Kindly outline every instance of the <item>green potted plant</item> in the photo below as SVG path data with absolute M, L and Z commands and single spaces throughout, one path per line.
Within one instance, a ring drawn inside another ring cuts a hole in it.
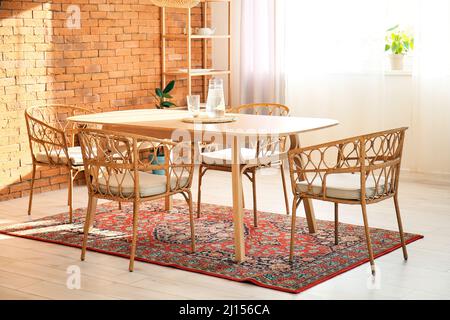
M 399 28 L 399 25 L 397 25 L 387 30 L 385 49 L 386 52 L 390 52 L 390 61 L 392 70 L 403 70 L 404 62 L 404 56 L 410 51 L 414 50 L 414 37 Z
M 164 89 L 160 88 L 156 88 L 155 91 L 154 97 L 156 101 L 155 105 L 157 109 L 163 109 L 172 107 L 177 105 L 169 100 L 174 99 L 170 94 L 175 86 L 175 80 L 173 80 L 168 83 Z M 151 154 L 149 159 L 153 165 L 164 164 L 165 160 L 164 147 L 159 147 L 156 153 L 156 159 L 154 158 L 154 154 Z M 165 170 L 153 170 L 153 174 L 161 175 L 165 175 Z
M 155 105 L 157 109 L 163 109 L 172 107 L 176 106 L 174 102 L 169 101 L 174 98 L 170 95 L 170 92 L 174 89 L 175 85 L 175 80 L 173 80 L 168 83 L 164 89 L 158 88 L 155 89 L 155 92 L 154 96 L 156 100 L 156 105 Z

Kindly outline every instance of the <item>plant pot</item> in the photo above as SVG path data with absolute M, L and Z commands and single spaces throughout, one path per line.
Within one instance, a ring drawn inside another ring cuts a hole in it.
M 164 155 L 160 156 L 157 156 L 157 159 L 154 159 L 152 154 L 151 156 L 150 154 L 149 159 L 150 160 L 152 165 L 160 165 L 165 163 L 165 157 Z M 165 170 L 153 170 L 152 173 L 158 175 L 165 175 Z
M 404 66 L 404 55 L 398 54 L 392 54 L 388 57 L 390 57 L 391 70 L 403 70 Z

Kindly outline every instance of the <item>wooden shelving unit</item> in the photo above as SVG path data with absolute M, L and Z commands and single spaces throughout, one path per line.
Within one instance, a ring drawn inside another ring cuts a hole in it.
M 186 77 L 188 88 L 188 94 L 192 95 L 192 81 L 194 77 L 203 77 L 203 96 L 206 99 L 208 88 L 208 78 L 212 76 L 224 75 L 228 77 L 228 105 L 231 101 L 231 41 L 232 37 L 231 32 L 231 4 L 232 0 L 201 0 L 200 5 L 202 9 L 202 27 L 207 27 L 208 13 L 209 3 L 215 2 L 220 3 L 226 3 L 228 15 L 228 34 L 222 35 L 198 35 L 192 34 L 192 9 L 186 9 L 186 34 L 170 34 L 166 32 L 167 17 L 169 8 L 161 7 L 161 39 L 162 57 L 161 61 L 162 77 L 162 88 L 166 85 L 168 76 Z M 208 40 L 215 39 L 226 39 L 228 44 L 228 61 L 226 70 L 213 70 L 209 71 L 208 60 Z M 168 70 L 166 58 L 167 41 L 176 40 L 185 39 L 187 47 L 187 56 L 186 67 L 182 69 Z M 202 69 L 207 69 L 208 71 L 200 72 L 192 68 L 192 41 L 197 41 L 202 40 Z

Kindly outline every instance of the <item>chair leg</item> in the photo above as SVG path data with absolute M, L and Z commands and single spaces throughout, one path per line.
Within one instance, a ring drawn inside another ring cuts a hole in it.
M 84 235 L 82 244 L 81 261 L 84 261 L 85 259 L 87 243 L 90 226 L 90 223 L 93 217 L 91 216 L 94 214 L 92 208 L 93 196 L 89 195 L 88 202 L 88 206 L 85 219 L 84 230 Z
M 188 193 L 188 197 L 189 215 L 190 222 L 191 240 L 191 252 L 194 253 L 195 251 L 195 233 L 194 218 L 193 211 L 192 194 L 190 190 Z
M 285 177 L 284 167 L 283 162 L 281 162 L 280 169 L 281 173 L 282 183 L 284 195 L 285 204 L 286 208 L 286 214 L 289 215 L 290 213 L 289 207 L 289 203 L 287 189 Z
M 119 200 L 118 205 L 119 210 L 122 210 L 122 204 Z
M 364 223 L 365 232 L 366 240 L 368 251 L 370 262 L 372 275 L 375 275 L 375 266 L 373 252 L 371 243 L 370 232 L 367 215 L 366 205 L 367 204 L 363 203 L 361 204 Z
M 257 207 L 257 203 L 256 184 L 256 170 L 253 170 L 252 175 L 252 184 L 253 202 L 253 206 L 254 222 L 254 226 L 257 227 L 258 227 L 258 222 Z
M 339 243 L 339 218 L 338 207 L 338 203 L 336 203 L 334 204 L 335 210 L 334 209 L 335 219 L 335 245 L 338 245 Z
M 69 223 L 72 223 L 73 221 L 73 185 L 74 175 L 72 170 L 70 168 L 69 170 L 69 175 L 68 173 L 69 178 L 68 187 L 68 197 L 69 215 Z
M 33 162 L 32 175 L 32 177 L 30 193 L 29 198 L 28 215 L 31 215 L 31 213 L 33 197 L 34 186 L 36 173 L 36 166 Z
M 200 218 L 201 216 L 201 187 L 203 175 L 203 165 L 200 165 L 199 168 L 198 185 L 198 191 L 197 208 L 197 218 Z
M 291 232 L 290 251 L 290 256 L 289 258 L 290 262 L 293 262 L 294 252 L 295 237 L 296 231 L 296 220 L 297 204 L 298 200 L 297 196 L 294 196 L 293 204 L 292 209 L 292 213 Z
M 397 219 L 399 230 L 402 247 L 404 259 L 407 260 L 408 260 L 408 256 L 405 239 L 404 236 L 402 221 L 400 213 L 399 202 L 398 204 L 398 199 L 397 195 L 395 196 L 394 197 L 394 201 Z
M 244 187 L 242 187 L 242 205 L 245 210 L 245 200 L 244 191 Z
M 134 268 L 134 264 L 136 248 L 138 223 L 139 202 L 135 200 L 133 204 L 133 228 L 132 243 L 130 256 L 129 269 L 130 272 L 133 272 Z

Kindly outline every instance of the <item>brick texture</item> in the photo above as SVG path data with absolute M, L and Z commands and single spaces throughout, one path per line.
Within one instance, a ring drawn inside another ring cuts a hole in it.
M 154 101 L 151 94 L 161 81 L 160 10 L 148 0 L 8 0 L 0 2 L 0 201 L 28 195 L 30 186 L 31 159 L 23 113 L 27 106 L 60 103 L 82 106 L 97 112 L 137 108 L 154 108 Z M 42 168 L 37 174 L 36 191 L 41 192 L 66 187 L 64 172 L 59 169 Z M 173 40 L 168 43 L 167 56 L 169 68 L 186 67 L 186 40 Z M 182 33 L 185 26 L 185 10 L 171 9 L 167 25 L 170 33 Z M 177 83 L 174 95 L 177 104 L 184 105 L 187 90 L 185 81 L 181 79 Z M 194 41 L 193 46 L 193 67 L 201 67 L 202 41 Z M 69 28 L 68 23 L 74 25 L 70 10 L 74 4 L 80 11 L 80 28 Z M 193 27 L 201 26 L 201 8 L 194 8 L 193 13 Z M 194 80 L 194 92 L 201 93 L 202 79 Z

